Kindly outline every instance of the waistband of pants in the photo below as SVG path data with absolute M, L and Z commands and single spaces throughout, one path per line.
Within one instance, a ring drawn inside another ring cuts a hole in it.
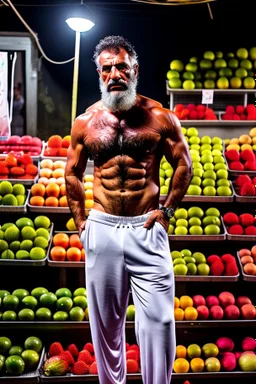
M 148 218 L 154 211 L 150 211 L 145 214 L 136 216 L 121 216 L 113 215 L 103 212 L 98 211 L 94 209 L 91 209 L 89 213 L 88 220 L 96 221 L 105 224 L 112 226 L 116 226 L 116 224 L 121 224 L 126 225 L 130 224 L 133 226 L 140 226 L 145 223 Z

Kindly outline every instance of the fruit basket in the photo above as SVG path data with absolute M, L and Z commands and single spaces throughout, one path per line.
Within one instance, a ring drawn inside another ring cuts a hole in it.
M 67 232 L 57 231 L 52 234 L 50 245 L 49 246 L 50 250 L 47 255 L 47 262 L 49 266 L 56 267 L 67 267 L 84 268 L 85 264 L 85 255 L 84 250 L 79 238 L 77 231 Z

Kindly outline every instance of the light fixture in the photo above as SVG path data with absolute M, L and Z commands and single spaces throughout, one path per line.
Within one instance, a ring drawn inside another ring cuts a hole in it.
M 76 117 L 77 107 L 78 80 L 79 66 L 80 44 L 80 36 L 81 32 L 85 32 L 90 30 L 95 24 L 90 20 L 88 19 L 87 10 L 86 6 L 84 5 L 82 0 L 80 5 L 73 6 L 68 18 L 67 17 L 66 22 L 70 28 L 76 32 L 75 46 L 74 67 L 73 79 L 72 96 L 71 122 L 71 127 Z

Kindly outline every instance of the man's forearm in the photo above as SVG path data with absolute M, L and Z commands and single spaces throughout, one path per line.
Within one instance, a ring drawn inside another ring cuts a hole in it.
M 179 165 L 176 169 L 173 175 L 172 181 L 170 185 L 168 194 L 164 204 L 164 206 L 169 207 L 173 207 L 171 208 L 175 209 L 183 198 L 186 192 L 192 177 L 192 168 L 188 166 L 184 165 Z
M 68 204 L 72 214 L 74 218 L 74 220 L 78 230 L 82 222 L 86 220 L 85 211 L 85 195 L 83 183 L 75 176 L 67 176 L 66 179 L 66 191 Z

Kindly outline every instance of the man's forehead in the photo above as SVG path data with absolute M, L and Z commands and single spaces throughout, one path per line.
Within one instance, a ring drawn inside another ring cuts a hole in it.
M 99 64 L 101 65 L 106 63 L 110 64 L 114 64 L 118 62 L 125 62 L 130 64 L 131 63 L 131 59 L 128 53 L 124 48 L 120 48 L 118 53 L 115 49 L 111 50 L 105 50 L 100 53 L 99 58 Z

